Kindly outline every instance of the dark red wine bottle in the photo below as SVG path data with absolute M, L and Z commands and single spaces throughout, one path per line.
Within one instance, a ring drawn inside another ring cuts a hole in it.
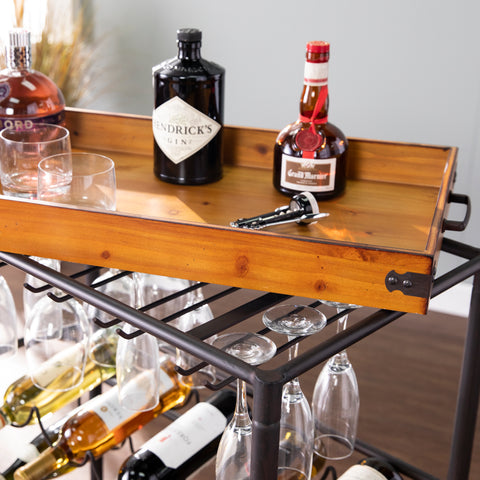
M 154 109 L 152 119 L 154 139 L 154 173 L 160 179 L 170 183 L 192 185 L 209 183 L 219 180 L 222 176 L 222 155 L 224 92 L 224 81 L 225 71 L 223 67 L 202 58 L 201 53 L 202 32 L 196 29 L 179 29 L 177 33 L 178 56 L 153 67 Z
M 236 394 L 230 390 L 224 390 L 216 393 L 205 402 L 201 402 L 197 404 L 155 436 L 122 464 L 119 471 L 118 480 L 184 480 L 216 454 L 219 442 L 224 430 L 234 413 L 236 400 Z

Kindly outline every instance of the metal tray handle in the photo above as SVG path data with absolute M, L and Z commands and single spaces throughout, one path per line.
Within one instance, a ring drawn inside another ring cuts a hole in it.
M 464 231 L 468 224 L 470 218 L 471 210 L 471 202 L 469 196 L 462 194 L 456 194 L 451 192 L 448 199 L 448 203 L 457 203 L 466 205 L 466 210 L 464 219 L 459 221 L 443 219 L 442 232 L 448 231 Z

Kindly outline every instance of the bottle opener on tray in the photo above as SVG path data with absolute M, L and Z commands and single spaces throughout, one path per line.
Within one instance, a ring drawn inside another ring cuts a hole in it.
M 314 196 L 309 192 L 303 192 L 293 196 L 288 206 L 283 206 L 279 207 L 272 212 L 263 214 L 249 218 L 241 218 L 230 223 L 230 226 L 239 228 L 260 229 L 273 225 L 276 225 L 295 222 L 299 224 L 307 224 L 314 223 L 319 219 L 330 215 L 329 213 L 319 212 L 318 204 Z

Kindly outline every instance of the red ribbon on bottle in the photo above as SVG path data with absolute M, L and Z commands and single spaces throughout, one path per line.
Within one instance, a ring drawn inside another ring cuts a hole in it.
M 315 126 L 317 124 L 323 124 L 328 122 L 328 115 L 321 118 L 316 118 L 319 112 L 324 105 L 328 96 L 328 86 L 321 88 L 321 89 L 314 108 L 311 118 L 306 117 L 302 115 L 299 116 L 299 121 L 306 123 L 310 123 L 310 128 L 307 130 L 301 130 L 296 137 L 296 143 L 302 150 L 302 158 L 308 158 L 313 159 L 315 151 L 323 141 L 323 137 L 316 131 Z
M 322 124 L 328 122 L 328 114 L 324 117 L 320 118 L 316 118 L 319 112 L 324 105 L 328 96 L 328 86 L 324 86 L 320 91 L 319 95 L 316 102 L 312 115 L 310 118 L 300 115 L 299 120 L 306 123 L 312 123 L 311 127 L 312 129 L 314 124 Z

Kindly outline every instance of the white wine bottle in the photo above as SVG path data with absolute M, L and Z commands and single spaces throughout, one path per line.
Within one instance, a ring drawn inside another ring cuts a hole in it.
M 3 398 L 3 404 L 0 408 L 0 428 L 13 423 L 24 425 L 30 417 L 32 421 L 37 421 L 36 415 L 31 418 L 32 408 L 37 407 L 41 416 L 57 411 L 71 402 L 77 399 L 83 394 L 91 390 L 106 380 L 114 376 L 115 372 L 115 362 L 116 348 L 115 344 L 104 341 L 97 347 L 102 349 L 102 356 L 112 358 L 112 366 L 99 365 L 89 357 L 86 363 L 83 380 L 77 387 L 64 391 L 60 390 L 63 378 L 69 378 L 71 367 L 65 367 L 60 371 L 54 358 L 39 366 L 39 370 L 35 374 L 36 379 L 40 375 L 52 390 L 44 390 L 34 384 L 32 378 L 28 375 L 24 375 L 11 384 L 7 389 Z M 60 355 L 69 355 L 69 348 Z M 99 331 L 96 335 L 102 335 L 103 331 Z M 59 391 L 51 391 L 57 389 Z
M 154 409 L 140 412 L 133 412 L 120 406 L 117 386 L 113 387 L 108 391 L 89 402 L 66 421 L 54 446 L 46 449 L 35 459 L 17 470 L 14 475 L 14 480 L 42 480 L 58 473 L 64 473 L 66 468 L 79 464 L 83 464 L 88 458 L 89 452 L 95 460 L 112 448 L 118 445 L 136 431 L 162 413 L 174 407 L 183 405 L 187 399 L 190 389 L 186 386 L 179 383 L 173 364 L 167 360 L 162 366 L 162 385 L 159 395 L 159 403 Z
M 46 449 L 57 441 L 60 432 L 67 419 L 74 414 L 79 407 L 47 427 L 44 427 L 44 431 L 35 436 L 29 443 L 20 446 L 16 449 L 17 457 L 4 471 L 0 473 L 0 480 L 13 480 L 15 471 L 24 465 L 38 457 Z
M 351 466 L 347 471 L 338 478 L 338 480 L 402 480 L 402 478 L 394 468 L 394 467 L 384 460 L 378 457 L 370 457 L 362 460 L 359 464 Z
M 125 461 L 120 468 L 117 480 L 184 480 L 215 455 L 222 434 L 227 424 L 233 415 L 236 401 L 236 394 L 230 389 L 216 393 L 205 402 L 198 403 L 151 439 L 142 447 Z

